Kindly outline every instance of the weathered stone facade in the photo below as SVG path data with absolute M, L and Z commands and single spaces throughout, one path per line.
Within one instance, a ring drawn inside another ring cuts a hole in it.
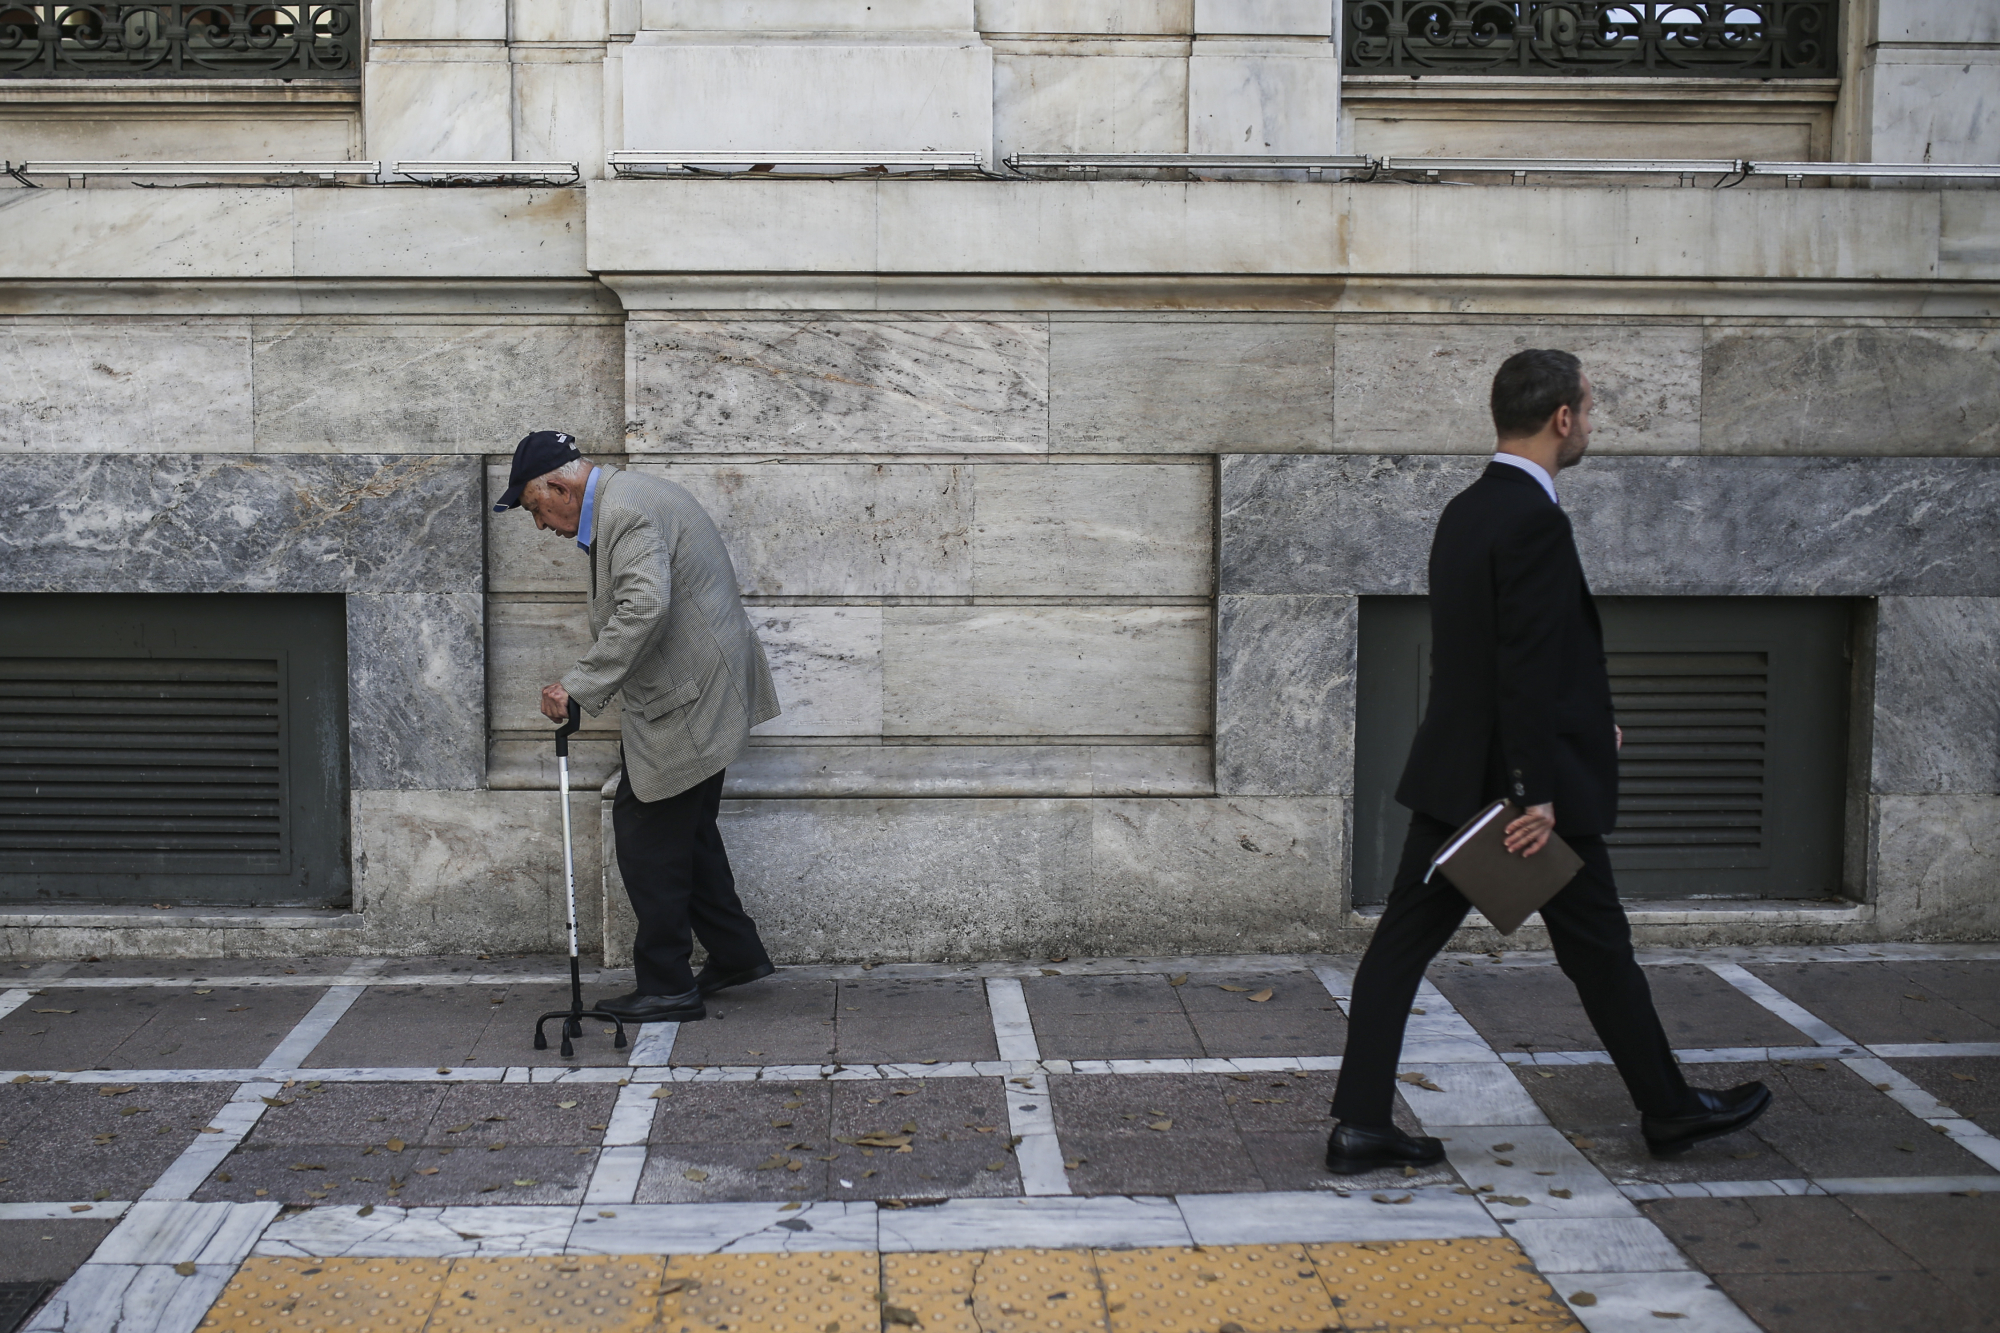
M 1988 190 L 1456 186 L 1290 181 L 595 181 L 579 187 L 54 189 L 0 192 L 0 430 L 8 495 L 0 591 L 324 591 L 348 595 L 352 904 L 347 910 L 0 911 L 12 951 L 475 952 L 561 946 L 562 882 L 553 754 L 534 697 L 587 643 L 581 553 L 519 515 L 488 512 L 519 434 L 560 426 L 596 456 L 675 479 L 702 499 L 728 539 L 786 710 L 732 772 L 724 821 L 743 892 L 788 960 L 1344 948 L 1366 937 L 1349 882 L 1358 597 L 1420 591 L 1431 522 L 1491 445 L 1483 398 L 1494 365 L 1521 346 L 1567 346 L 1585 359 L 1600 402 L 1595 458 L 1562 483 L 1596 589 L 1624 595 L 1803 595 L 1866 599 L 1846 873 L 1823 902 L 1638 910 L 1640 934 L 1660 943 L 1989 937 L 2000 925 L 1992 836 L 2000 821 L 2000 526 L 2000 193 Z M 1235 19 L 1167 38 L 1052 22 L 1078 5 L 993 2 L 960 37 L 896 38 L 868 58 L 990 70 L 988 143 L 1035 148 L 1199 148 L 1204 120 L 1325 75 L 1324 33 L 1238 33 Z M 380 4 L 368 97 L 371 155 L 532 156 L 451 105 L 507 78 L 509 42 L 564 52 L 569 36 L 418 32 L 417 6 Z M 614 706 L 573 747 L 586 936 L 618 956 L 625 918 L 596 790 L 617 768 Z M 601 160 L 605 126 L 564 101 L 609 64 L 549 57 L 514 96 L 555 98 L 543 153 Z M 624 51 L 622 76 L 714 47 L 672 15 L 721 8 L 646 4 L 658 40 Z M 749 40 L 729 49 L 751 82 L 793 77 Z M 1098 108 L 1089 134 L 1052 144 L 1063 98 Z M 445 37 L 493 44 L 490 60 L 417 58 Z M 1285 151 L 1331 151 L 1301 111 Z M 625 115 L 684 116 L 626 87 Z

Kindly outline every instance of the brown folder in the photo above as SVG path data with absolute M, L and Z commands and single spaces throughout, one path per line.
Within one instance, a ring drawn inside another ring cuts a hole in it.
M 1542 849 L 1528 858 L 1507 851 L 1504 845 L 1506 827 L 1524 812 L 1510 801 L 1498 800 L 1481 810 L 1448 840 L 1433 859 L 1425 878 L 1439 871 L 1504 935 L 1510 935 L 1532 914 L 1565 887 L 1582 867 L 1583 861 L 1560 837 L 1552 833 Z

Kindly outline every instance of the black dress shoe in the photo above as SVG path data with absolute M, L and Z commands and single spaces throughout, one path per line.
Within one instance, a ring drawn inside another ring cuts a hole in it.
M 720 970 L 711 965 L 705 965 L 695 977 L 696 987 L 702 998 L 726 989 L 745 984 L 770 976 L 776 971 L 775 966 L 767 960 L 747 968 L 732 970 Z
M 1753 1081 L 1725 1091 L 1699 1089 L 1691 1090 L 1701 1108 L 1698 1112 L 1676 1117 L 1642 1116 L 1642 1132 L 1652 1156 L 1662 1158 L 1677 1155 L 1697 1143 L 1732 1133 L 1747 1127 L 1766 1111 L 1771 1101 L 1771 1093 L 1763 1083 Z
M 1443 1160 L 1445 1153 L 1439 1138 L 1410 1136 L 1393 1127 L 1373 1129 L 1341 1123 L 1333 1130 L 1327 1143 L 1326 1168 L 1334 1174 L 1349 1175 L 1390 1167 L 1431 1165 Z
M 660 995 L 635 992 L 598 1002 L 596 1008 L 614 1015 L 626 1023 L 639 1024 L 658 1022 L 684 1022 L 704 1019 L 707 1015 L 698 989 L 677 995 Z

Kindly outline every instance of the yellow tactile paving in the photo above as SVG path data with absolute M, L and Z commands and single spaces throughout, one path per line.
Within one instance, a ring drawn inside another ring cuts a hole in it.
M 581 1256 L 464 1259 L 453 1261 L 426 1333 L 541 1333 L 553 1329 L 593 1333 L 636 1333 L 657 1327 L 665 1258 L 640 1256 L 617 1257 Z
M 871 1252 L 675 1256 L 668 1260 L 666 1287 L 685 1284 L 676 1297 L 670 1295 L 660 1323 L 664 1333 L 852 1333 L 878 1333 L 882 1326 L 878 1256 Z
M 1507 1239 L 1457 1240 L 1311 1244 L 1302 1247 L 1332 1294 L 1340 1301 L 1340 1327 L 1350 1330 L 1387 1331 L 1513 1328 L 1524 1333 L 1575 1329 L 1579 1326 L 1513 1240 Z
M 1262 1245 L 1105 1251 L 1098 1254 L 1112 1333 L 1217 1333 L 1233 1324 L 1244 1333 L 1271 1333 L 1339 1327 L 1336 1310 L 1313 1265 L 1299 1245 Z
M 424 1329 L 443 1287 L 450 1261 L 435 1258 L 307 1259 L 253 1257 L 245 1261 L 210 1309 L 200 1328 L 225 1333 L 348 1333 L 365 1328 L 374 1333 L 416 1333 Z
M 913 1316 L 921 1333 L 1104 1333 L 1105 1313 L 1095 1257 L 1089 1250 L 1000 1250 L 986 1251 L 883 1255 L 882 1262 L 884 1317 L 897 1319 L 899 1310 Z
M 747 1333 L 1147 1333 L 1581 1333 L 1577 1323 L 1513 1240 L 1483 1239 L 1332 1244 L 1173 1247 L 1127 1250 L 1006 1250 L 878 1255 L 868 1252 L 675 1256 L 334 1259 L 251 1258 L 239 1268 L 200 1326 L 209 1333 Z

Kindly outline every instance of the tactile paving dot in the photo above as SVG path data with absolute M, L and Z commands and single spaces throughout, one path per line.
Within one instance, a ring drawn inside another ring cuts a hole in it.
M 1486 1239 L 1314 1244 L 1303 1246 L 1333 1296 L 1341 1300 L 1340 1325 L 1349 1330 L 1446 1330 L 1459 1327 L 1486 1329 L 1501 1326 L 1524 1330 L 1571 1330 L 1580 1327 L 1512 1239 Z
M 1254 1333 L 1281 1330 L 1317 1330 L 1339 1326 L 1339 1316 L 1312 1263 L 1298 1244 L 1100 1251 L 1097 1255 L 1112 1331 L 1121 1333 L 1213 1333 L 1229 1323 Z
M 450 1261 L 430 1258 L 352 1258 L 308 1259 L 253 1257 L 245 1261 L 210 1308 L 199 1329 L 223 1333 L 349 1333 L 365 1328 L 374 1333 L 415 1333 L 425 1327 L 441 1291 Z
M 884 1255 L 881 1263 L 885 1306 L 909 1311 L 923 1333 L 1104 1333 L 1104 1308 L 1093 1254 L 1083 1250 L 998 1250 L 986 1252 L 958 1252 Z
M 612 1333 L 654 1329 L 660 1309 L 664 1258 L 639 1256 L 465 1258 L 451 1261 L 428 1333 L 541 1333 L 546 1330 L 586 1330 L 590 1333 Z
M 666 1333 L 694 1333 L 878 1333 L 882 1326 L 878 1257 L 872 1252 L 675 1256 L 668 1260 L 667 1286 L 683 1281 L 678 1317 L 662 1321 Z

